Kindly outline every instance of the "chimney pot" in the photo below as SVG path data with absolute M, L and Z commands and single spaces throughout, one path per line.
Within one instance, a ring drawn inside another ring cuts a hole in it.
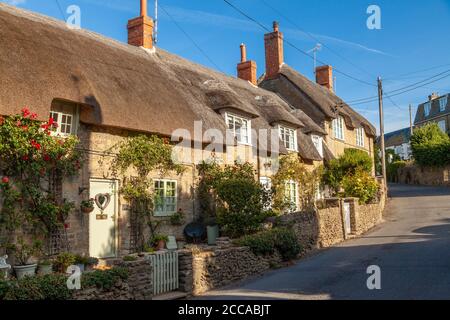
M 147 15 L 147 0 L 141 0 L 140 3 L 141 7 L 139 8 L 141 9 L 140 14 L 141 17 L 146 17 Z
M 279 23 L 276 21 L 274 21 L 273 24 L 273 28 L 274 32 L 279 32 Z
M 241 63 L 246 62 L 247 60 L 246 47 L 244 43 L 243 42 L 240 46 L 241 52 Z

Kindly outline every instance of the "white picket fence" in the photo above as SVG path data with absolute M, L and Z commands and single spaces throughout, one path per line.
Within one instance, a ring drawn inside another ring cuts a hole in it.
M 178 252 L 174 251 L 170 251 L 168 252 L 158 253 L 147 256 L 152 265 L 153 295 L 159 295 L 177 290 L 179 287 L 179 271 L 178 256 Z

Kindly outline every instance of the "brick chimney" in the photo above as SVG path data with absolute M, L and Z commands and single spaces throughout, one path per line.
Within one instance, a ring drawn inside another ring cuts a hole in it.
M 241 61 L 238 65 L 237 68 L 238 78 L 248 81 L 255 85 L 257 85 L 257 66 L 256 62 L 251 60 L 247 61 L 246 51 L 246 47 L 245 44 L 241 44 L 240 48 L 241 50 Z
M 332 66 L 327 65 L 325 66 L 320 66 L 316 68 L 316 73 L 315 71 L 316 77 L 316 83 L 320 85 L 325 87 L 330 90 L 333 91 L 333 70 Z
M 279 30 L 279 26 L 278 22 L 273 22 L 273 32 L 271 33 L 265 34 L 265 50 L 266 68 L 266 72 L 265 79 L 273 79 L 279 74 L 281 65 L 284 63 L 283 34 Z
M 132 19 L 128 21 L 128 44 L 135 46 L 143 47 L 149 49 L 153 49 L 153 32 L 154 24 L 152 19 L 147 16 L 147 0 L 141 0 L 141 9 L 140 16 L 136 18 Z
M 429 101 L 432 101 L 437 99 L 438 97 L 439 99 L 439 94 L 435 92 L 432 93 L 432 94 L 428 96 Z

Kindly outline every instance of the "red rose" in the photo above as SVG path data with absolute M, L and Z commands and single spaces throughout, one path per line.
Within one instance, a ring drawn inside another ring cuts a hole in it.
M 49 155 L 45 154 L 44 157 L 44 161 L 48 162 L 52 159 L 51 158 Z
M 26 155 L 22 157 L 22 160 L 27 161 L 29 160 L 29 156 L 27 155 Z
M 35 149 L 39 150 L 41 149 L 41 145 L 34 140 L 33 141 L 32 139 L 31 144 Z
M 5 176 L 5 177 L 2 178 L 2 183 L 6 184 L 9 183 L 9 178 Z
M 36 120 L 38 116 L 37 115 L 36 113 L 32 113 L 30 117 L 30 119 L 35 120 Z
M 22 130 L 24 131 L 28 131 L 28 126 L 22 126 Z
M 25 107 L 25 108 L 22 109 L 22 113 L 23 117 L 27 117 L 31 114 L 30 113 L 29 109 Z

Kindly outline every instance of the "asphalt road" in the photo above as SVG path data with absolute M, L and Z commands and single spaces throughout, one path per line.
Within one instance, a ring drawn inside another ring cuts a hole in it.
M 444 188 L 392 185 L 390 189 L 391 198 L 386 209 L 385 222 L 361 238 L 351 240 L 335 247 L 328 249 L 301 261 L 291 267 L 269 272 L 260 278 L 219 290 L 210 292 L 199 299 L 241 299 L 245 300 L 260 299 L 381 299 L 450 299 L 450 188 Z M 381 290 L 368 290 L 367 285 L 367 268 L 372 265 L 380 266 L 381 273 Z

